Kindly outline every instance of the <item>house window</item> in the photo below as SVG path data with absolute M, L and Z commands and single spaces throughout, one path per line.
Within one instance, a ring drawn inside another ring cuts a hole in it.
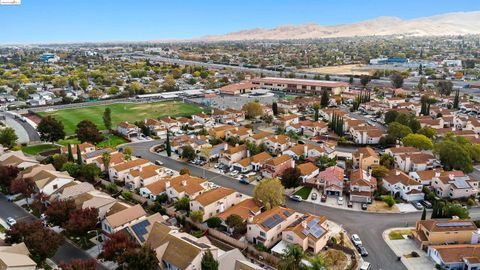
M 293 236 L 289 234 L 287 236 L 287 240 L 292 241 L 293 241 Z
M 260 232 L 260 236 L 262 237 L 266 237 L 266 234 L 264 232 Z
M 53 188 L 55 191 L 58 187 L 58 185 L 56 183 L 54 186 L 53 184 Z

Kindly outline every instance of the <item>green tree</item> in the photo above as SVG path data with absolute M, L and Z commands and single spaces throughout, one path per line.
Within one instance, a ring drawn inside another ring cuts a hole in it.
M 100 174 L 100 170 L 95 164 L 91 163 L 92 164 L 87 164 L 82 166 L 80 170 L 80 175 L 84 177 L 84 179 L 85 179 L 90 182 L 94 182 L 96 177 Z
M 8 127 L 0 130 L 0 144 L 7 148 L 13 148 L 16 144 L 16 142 L 18 139 L 17 135 L 15 134 L 15 130 L 9 127 Z
M 393 169 L 395 165 L 395 161 L 394 157 L 388 154 L 383 154 L 380 158 L 380 165 L 381 165 L 389 169 Z
M 221 225 L 223 221 L 220 218 L 216 217 L 212 217 L 207 220 L 207 224 L 209 228 L 219 228 Z
M 126 147 L 123 149 L 124 159 L 127 160 L 131 160 L 131 159 L 133 152 L 132 148 L 130 147 Z
M 302 261 L 306 257 L 304 251 L 302 247 L 296 244 L 292 245 L 288 245 L 281 257 L 279 265 L 279 269 L 282 270 L 298 270 L 306 268 Z
M 197 156 L 197 155 L 195 151 L 192 146 L 188 145 L 186 145 L 182 147 L 182 151 L 181 155 L 182 157 L 187 159 L 188 160 L 194 160 Z
M 453 104 L 453 108 L 455 109 L 459 109 L 459 89 L 457 89 L 455 95 L 455 96 Z
M 81 151 L 79 146 L 77 143 L 76 147 L 77 163 L 77 164 L 81 165 L 83 164 L 83 160 L 81 155 Z
M 285 189 L 278 178 L 268 178 L 263 180 L 259 184 L 255 186 L 254 191 L 254 198 L 263 203 L 266 209 L 270 209 L 284 204 L 285 200 L 284 193 L 285 193 Z
M 329 104 L 329 95 L 328 91 L 324 90 L 323 92 L 322 90 L 321 99 L 321 107 L 323 108 L 328 106 Z
M 104 168 L 108 175 L 109 170 L 109 166 L 111 161 L 111 156 L 110 152 L 104 152 L 101 157 L 103 165 L 104 165 Z
M 390 124 L 390 123 L 395 121 L 399 114 L 399 112 L 395 110 L 390 110 L 386 112 L 384 118 L 385 118 L 385 122 L 387 125 Z
M 389 195 L 386 195 L 382 197 L 382 199 L 387 205 L 387 206 L 391 208 L 395 203 L 395 198 L 394 200 L 393 196 Z
M 50 116 L 46 116 L 41 120 L 37 127 L 37 131 L 39 132 L 41 140 L 50 142 L 54 142 L 65 138 L 65 134 L 64 127 L 63 123 Z
M 202 211 L 193 211 L 190 213 L 190 217 L 193 222 L 202 222 L 203 220 L 204 212 Z
M 427 137 L 425 135 L 419 134 L 409 134 L 403 138 L 402 142 L 404 146 L 411 146 L 421 150 L 429 150 L 433 149 L 433 144 L 431 140 Z
M 388 174 L 389 170 L 389 169 L 384 166 L 380 165 L 379 166 L 375 166 L 372 170 L 371 175 L 372 173 L 372 176 L 378 179 L 382 179 Z
M 371 80 L 371 77 L 368 75 L 361 75 L 360 80 L 361 85 L 365 88 Z
M 274 115 L 277 116 L 279 112 L 278 111 L 278 106 L 277 102 L 273 102 L 272 105 L 272 110 Z
M 72 149 L 71 145 L 72 144 L 68 143 L 68 154 L 67 158 L 68 156 L 68 161 L 73 162 L 74 160 Z
M 103 137 L 97 127 L 92 121 L 88 120 L 83 120 L 77 124 L 77 128 L 76 131 L 77 137 L 80 141 L 81 142 L 89 142 L 94 144 L 99 142 L 102 141 Z
M 390 77 L 391 83 L 394 88 L 401 88 L 403 87 L 404 79 L 401 73 L 397 72 L 393 72 Z
M 218 270 L 219 266 L 218 260 L 217 262 L 210 250 L 207 250 L 203 255 L 201 262 L 201 270 Z
M 426 216 L 427 212 L 426 213 L 426 208 L 424 208 L 422 213 L 421 220 L 426 220 Z
M 472 159 L 470 153 L 467 149 L 468 145 L 464 146 L 457 142 L 454 137 L 447 136 L 438 142 L 434 145 L 434 151 L 440 158 L 442 164 L 446 170 L 461 170 L 467 173 L 473 171 Z
M 451 81 L 447 81 L 443 80 L 445 81 L 438 81 L 436 84 L 436 88 L 438 92 L 441 96 L 446 95 L 444 96 L 449 96 L 451 93 L 453 89 L 453 84 Z
M 420 134 L 425 136 L 431 139 L 434 139 L 437 134 L 437 132 L 434 128 L 428 127 L 423 127 L 417 131 L 417 134 Z
M 176 201 L 175 200 L 174 207 L 176 211 L 180 211 L 183 210 L 189 212 L 190 210 L 190 200 L 186 197 L 184 197 L 180 199 Z
M 393 122 L 388 125 L 388 127 L 387 132 L 389 136 L 393 136 L 392 137 L 397 139 L 401 139 L 408 135 L 412 133 L 412 131 L 410 128 L 410 127 L 403 125 L 397 122 Z
M 442 218 L 451 218 L 454 216 L 456 216 L 460 218 L 461 219 L 467 219 L 469 218 L 469 214 L 468 210 L 464 208 L 461 204 L 455 203 L 447 203 L 444 207 L 442 211 Z
M 154 270 L 158 269 L 158 265 L 159 261 L 157 257 L 156 252 L 151 248 L 149 244 L 145 244 L 144 246 L 138 247 L 134 249 L 127 249 L 124 253 L 122 257 L 124 258 L 122 263 L 123 269 L 127 270 Z
M 245 231 L 246 231 L 246 225 L 243 219 L 243 218 L 236 214 L 230 214 L 232 215 L 228 216 L 225 222 L 230 229 L 231 227 L 234 231 L 234 233 L 240 234 Z
M 106 129 L 110 131 L 112 127 L 111 113 L 111 109 L 107 107 L 108 108 L 105 108 L 103 115 L 103 122 Z
M 281 182 L 284 187 L 288 189 L 297 187 L 302 183 L 302 179 L 300 178 L 301 174 L 300 169 L 299 171 L 298 167 L 294 167 L 292 168 L 288 168 L 283 171 L 281 177 Z
M 172 153 L 171 149 L 170 138 L 169 131 L 167 131 L 166 146 L 165 145 L 167 156 L 170 157 L 171 157 L 171 151 Z

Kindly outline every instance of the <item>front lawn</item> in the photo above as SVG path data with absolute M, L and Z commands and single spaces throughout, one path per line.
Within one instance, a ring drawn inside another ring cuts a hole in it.
M 104 105 L 95 105 L 84 107 L 56 110 L 57 111 L 41 112 L 37 113 L 42 117 L 47 116 L 52 116 L 63 122 L 67 136 L 75 134 L 76 125 L 83 120 L 89 120 L 96 124 L 100 130 L 105 130 L 105 128 L 102 117 L 104 111 L 107 107 L 111 109 L 112 128 L 116 128 L 117 124 L 123 121 L 127 121 L 131 123 L 138 121 L 142 121 L 146 118 L 159 118 L 167 116 L 189 116 L 193 114 L 201 112 L 203 110 L 198 106 L 193 104 L 189 104 L 178 101 L 163 101 L 165 102 L 145 103 L 119 103 Z
M 101 142 L 96 145 L 97 148 L 114 148 L 119 145 L 126 143 L 127 141 L 124 139 L 115 135 L 110 134 L 105 136 L 105 140 Z
M 39 145 L 22 146 L 21 149 L 25 154 L 36 155 L 37 155 L 43 152 L 54 150 L 58 149 L 59 147 L 55 145 L 49 144 L 37 144 Z
M 408 229 L 404 230 L 395 230 L 390 232 L 389 235 L 389 239 L 392 240 L 405 240 L 404 235 L 411 235 L 412 233 L 412 231 Z
M 308 199 L 309 194 L 310 195 L 312 188 L 310 187 L 302 187 L 301 189 L 294 193 L 294 195 L 298 195 L 298 196 L 302 197 L 303 201 L 304 200 Z
M 57 141 L 57 143 L 63 146 L 67 146 L 69 144 L 73 145 L 80 144 L 80 141 L 76 138 L 71 138 L 69 139 L 65 139 Z

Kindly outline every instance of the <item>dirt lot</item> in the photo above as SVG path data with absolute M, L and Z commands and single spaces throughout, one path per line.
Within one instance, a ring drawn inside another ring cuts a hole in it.
M 370 69 L 364 65 L 356 64 L 351 64 L 353 65 L 349 65 L 333 66 L 316 68 L 302 69 L 301 71 L 307 72 L 320 73 L 326 74 L 347 75 L 370 75 L 371 69 Z
M 398 213 L 399 211 L 399 210 L 395 204 L 392 208 L 388 207 L 386 203 L 382 201 L 373 201 L 373 203 L 369 205 L 368 206 L 368 211 L 373 212 L 387 212 Z

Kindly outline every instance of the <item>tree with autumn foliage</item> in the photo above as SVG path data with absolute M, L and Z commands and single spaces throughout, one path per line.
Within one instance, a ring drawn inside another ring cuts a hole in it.
M 28 200 L 34 192 L 35 190 L 35 185 L 34 181 L 30 178 L 16 178 L 11 182 L 10 187 L 10 192 L 17 194 L 19 193 L 26 197 L 26 201 L 28 205 Z
M 123 269 L 134 270 L 157 270 L 159 262 L 155 252 L 150 246 L 151 245 L 146 244 L 141 247 L 139 247 L 132 249 L 127 249 L 124 255 Z
M 58 249 L 64 243 L 64 238 L 50 229 L 44 227 L 41 221 L 37 220 L 32 222 L 27 223 L 23 221 L 19 221 L 8 230 L 6 232 L 5 242 L 8 244 L 14 244 L 24 242 L 30 252 L 32 259 L 36 261 L 39 265 L 43 265 L 46 258 L 53 257 Z
M 62 270 L 95 270 L 97 265 L 97 263 L 95 259 L 94 260 L 93 258 L 84 260 L 78 259 L 74 259 L 67 263 L 62 263 L 59 265 Z
M 70 217 L 64 226 L 68 234 L 74 236 L 81 237 L 86 235 L 88 231 L 95 229 L 96 224 L 98 223 L 99 219 L 98 209 L 94 208 L 88 208 L 84 209 L 77 209 L 70 213 Z
M 46 202 L 49 201 L 50 197 L 44 193 L 42 192 L 40 192 L 36 194 L 35 193 L 33 201 L 30 206 L 33 211 L 37 211 L 37 213 L 42 213 L 46 211 Z
M 129 235 L 123 231 L 119 231 L 112 234 L 108 235 L 108 239 L 104 242 L 103 246 L 102 251 L 99 257 L 106 260 L 115 262 L 119 264 L 124 263 L 125 259 L 124 254 L 129 250 L 138 248 L 139 244 L 131 239 Z
M 62 226 L 67 222 L 70 217 L 71 213 L 73 213 L 74 212 L 76 208 L 74 200 L 53 200 L 47 208 L 45 212 L 45 214 L 47 217 L 47 221 L 52 224 L 56 226 Z
M 9 166 L 0 166 L 0 185 L 5 188 L 7 189 L 10 188 L 11 183 L 18 175 L 20 171 L 17 167 Z

